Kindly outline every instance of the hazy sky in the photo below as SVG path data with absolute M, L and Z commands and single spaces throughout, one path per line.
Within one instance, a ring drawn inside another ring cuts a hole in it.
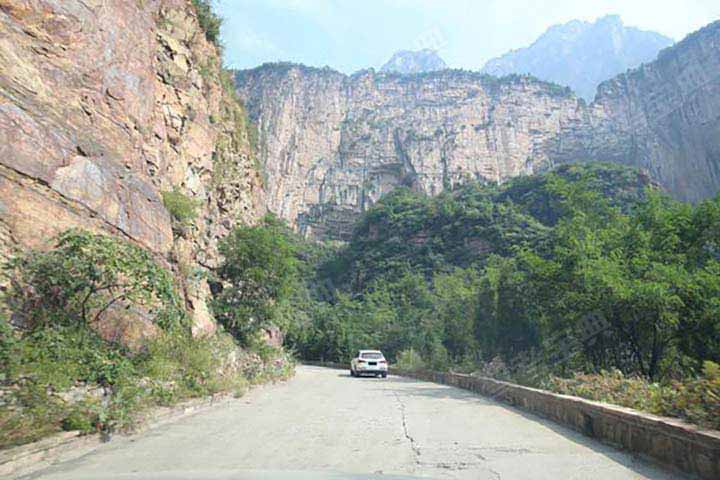
M 224 17 L 223 40 L 226 47 L 226 64 L 236 68 L 248 68 L 270 61 L 287 60 L 315 66 L 329 66 L 348 73 L 364 68 L 379 67 L 397 50 L 428 47 L 439 50 L 446 63 L 455 68 L 478 69 L 488 59 L 512 49 L 527 46 L 552 25 L 578 19 L 591 21 L 608 14 L 619 14 L 626 25 L 659 32 L 677 40 L 705 25 L 720 18 L 720 0 L 555 0 L 551 1 L 505 0 L 215 0 L 218 11 Z

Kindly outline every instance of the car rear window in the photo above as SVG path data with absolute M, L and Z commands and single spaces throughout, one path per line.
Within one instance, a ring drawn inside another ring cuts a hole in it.
M 382 359 L 383 355 L 380 353 L 364 353 L 360 355 L 362 359 L 369 359 L 373 360 Z

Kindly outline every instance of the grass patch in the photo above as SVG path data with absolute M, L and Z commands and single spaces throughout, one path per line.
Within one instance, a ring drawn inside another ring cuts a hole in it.
M 200 202 L 187 196 L 176 188 L 171 191 L 162 192 L 162 197 L 164 205 L 175 221 L 182 225 L 186 226 L 190 224 L 197 218 Z
M 170 406 L 189 399 L 224 393 L 242 396 L 250 385 L 291 376 L 293 367 L 282 351 L 275 351 L 271 357 L 259 363 L 255 355 L 242 352 L 229 334 L 221 333 L 207 338 L 195 339 L 185 332 L 165 332 L 150 343 L 143 353 L 132 356 L 123 355 L 116 347 L 105 342 L 88 329 L 82 333 L 65 327 L 46 331 L 42 334 L 14 334 L 11 341 L 4 335 L 3 352 L 14 359 L 4 370 L 3 393 L 0 402 L 0 449 L 28 443 L 64 430 L 79 430 L 86 433 L 124 431 L 132 428 L 146 409 L 156 406 Z M 76 402 L 68 401 L 64 393 L 87 386 L 103 386 L 107 394 L 101 398 L 85 397 Z M 2 329 L 9 331 L 5 321 Z M 242 358 L 234 363 L 232 358 Z

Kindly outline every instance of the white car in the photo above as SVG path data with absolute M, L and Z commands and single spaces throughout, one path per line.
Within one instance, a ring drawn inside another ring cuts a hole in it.
M 355 358 L 352 358 L 350 370 L 351 376 L 356 377 L 362 376 L 364 374 L 371 374 L 377 376 L 387 377 L 388 367 L 387 361 L 381 351 L 375 350 L 360 350 Z

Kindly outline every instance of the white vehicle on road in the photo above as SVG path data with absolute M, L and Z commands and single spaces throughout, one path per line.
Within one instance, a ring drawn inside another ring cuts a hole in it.
M 355 358 L 352 358 L 350 370 L 351 376 L 356 377 L 362 376 L 364 374 L 371 374 L 377 376 L 387 377 L 388 365 L 386 360 L 381 351 L 375 350 L 360 350 Z

